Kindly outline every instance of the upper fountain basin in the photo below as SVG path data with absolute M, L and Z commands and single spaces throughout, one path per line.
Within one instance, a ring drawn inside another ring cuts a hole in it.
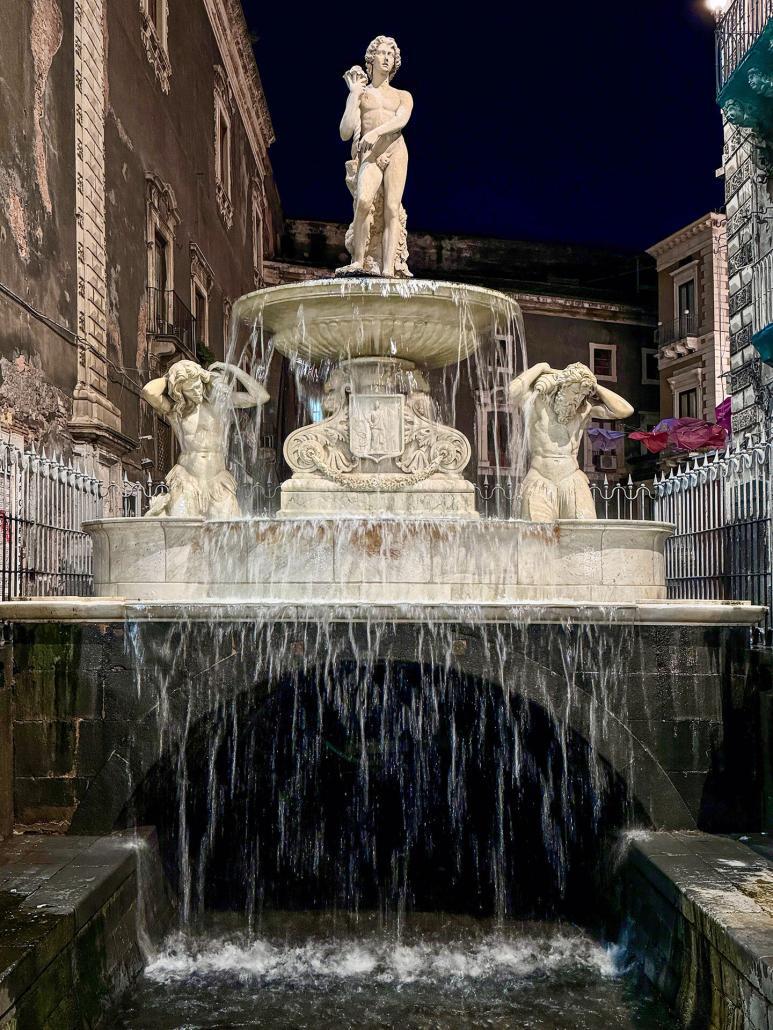
M 388 357 L 406 360 L 427 367 L 440 367 L 468 358 L 477 348 L 483 335 L 510 335 L 518 310 L 517 302 L 502 293 L 481 287 L 430 280 L 404 280 L 360 277 L 305 281 L 258 290 L 237 300 L 233 315 L 240 321 L 261 326 L 280 354 L 316 363 L 363 357 Z

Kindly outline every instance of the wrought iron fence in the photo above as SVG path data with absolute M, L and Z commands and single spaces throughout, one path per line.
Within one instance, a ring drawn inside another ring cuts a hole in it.
M 769 19 L 773 17 L 773 0 L 733 0 L 719 21 L 716 34 L 716 47 L 717 93 L 721 92 L 766 26 Z
M 602 482 L 591 483 L 591 490 L 596 506 L 597 518 L 605 519 L 651 520 L 654 516 L 655 497 L 652 489 L 645 483 L 634 483 L 629 475 L 627 483 L 618 482 L 610 483 L 606 476 Z M 513 479 L 485 480 L 475 485 L 476 505 L 479 514 L 486 519 L 513 519 L 518 517 L 519 499 L 517 484 Z M 125 517 L 140 517 L 146 514 L 154 498 L 167 490 L 164 481 L 155 482 L 149 477 L 145 482 L 129 481 L 125 475 L 123 493 L 123 513 Z M 243 510 L 259 516 L 274 516 L 280 505 L 281 488 L 277 485 L 266 486 L 254 483 L 240 497 Z
M 666 572 L 669 596 L 673 598 L 744 600 L 771 607 L 772 601 L 771 477 L 773 440 L 762 439 L 758 442 L 744 442 L 722 452 L 714 452 L 693 460 L 655 481 L 655 518 L 676 524 L 675 536 L 666 544 Z M 765 628 L 766 639 L 770 639 L 771 622 L 769 613 Z
M 592 482 L 590 486 L 596 507 L 596 516 L 601 519 L 651 520 L 654 516 L 654 493 L 646 483 L 635 483 L 629 475 L 627 482 L 610 482 L 606 476 L 601 482 Z M 477 509 L 483 518 L 506 519 L 518 517 L 519 500 L 517 484 L 512 480 L 489 482 L 476 484 Z
M 93 591 L 91 540 L 82 528 L 83 522 L 102 516 L 101 482 L 77 465 L 35 450 L 23 450 L 10 443 L 0 443 L 0 592 L 4 601 L 25 596 L 86 595 Z

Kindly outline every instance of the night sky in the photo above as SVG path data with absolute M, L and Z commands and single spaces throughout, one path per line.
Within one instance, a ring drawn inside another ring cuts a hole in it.
M 721 123 L 714 99 L 713 25 L 700 0 L 511 1 L 509 8 L 484 0 L 467 5 L 468 16 L 442 14 L 445 4 L 384 4 L 390 15 L 367 14 L 380 5 L 244 0 L 277 139 L 270 152 L 285 214 L 289 217 L 350 221 L 351 201 L 343 179 L 350 146 L 339 141 L 338 125 L 347 95 L 342 72 L 363 60 L 365 45 L 378 33 L 396 37 L 404 64 L 393 85 L 412 91 L 416 107 L 406 131 L 410 162 L 405 199 L 410 229 L 644 248 L 722 203 L 721 181 L 714 176 L 721 163 Z

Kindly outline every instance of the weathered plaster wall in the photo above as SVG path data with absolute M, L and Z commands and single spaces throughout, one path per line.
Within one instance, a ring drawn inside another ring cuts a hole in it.
M 147 368 L 147 307 L 146 174 L 153 174 L 173 188 L 180 217 L 174 245 L 174 288 L 186 306 L 191 309 L 191 243 L 196 244 L 211 267 L 215 281 L 209 297 L 209 349 L 220 359 L 224 348 L 223 303 L 254 289 L 252 257 L 251 185 L 259 173 L 237 107 L 232 112 L 232 181 L 233 223 L 229 229 L 219 214 L 215 193 L 215 66 L 224 65 L 203 3 L 169 6 L 168 41 L 171 72 L 169 93 L 163 93 L 143 46 L 139 4 L 108 4 L 107 33 L 108 59 L 108 89 L 106 135 L 109 357 L 127 368 L 127 375 L 111 375 L 111 399 L 124 410 L 124 431 L 135 438 L 153 432 L 148 411 L 142 417 L 135 384 L 140 380 L 134 367 Z M 274 223 L 278 223 L 278 206 L 270 168 L 266 161 L 266 185 Z
M 76 353 L 72 338 L 76 319 L 75 224 L 73 213 L 75 195 L 73 25 L 73 0 L 32 0 L 23 4 L 12 0 L 0 0 L 0 62 L 4 87 L 0 92 L 0 283 L 64 329 L 63 338 L 6 295 L 0 294 L 0 381 L 0 420 L 7 426 L 13 414 L 22 429 L 40 422 L 42 413 L 59 409 L 50 399 L 71 393 L 76 380 Z

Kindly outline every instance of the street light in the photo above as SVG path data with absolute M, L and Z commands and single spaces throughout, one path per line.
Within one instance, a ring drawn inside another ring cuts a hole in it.
M 727 5 L 727 0 L 706 0 L 706 6 L 712 13 L 716 21 L 719 21 L 724 12 Z

